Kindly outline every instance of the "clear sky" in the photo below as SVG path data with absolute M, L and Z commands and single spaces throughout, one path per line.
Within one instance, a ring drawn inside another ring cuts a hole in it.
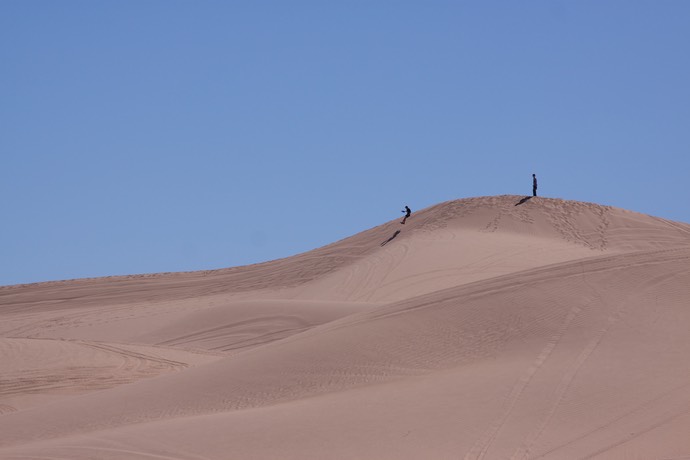
M 414 211 L 446 200 L 474 196 L 531 193 L 531 173 L 537 173 L 542 196 L 600 203 L 690 223 L 690 1 L 649 0 L 533 1 L 324 1 L 0 0 L 0 285 L 83 277 L 221 268 L 270 260 L 314 249 L 401 216 L 406 203 Z

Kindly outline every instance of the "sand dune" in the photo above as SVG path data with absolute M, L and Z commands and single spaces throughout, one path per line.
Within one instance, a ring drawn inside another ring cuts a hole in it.
M 54 282 L 0 288 L 0 459 L 103 459 L 428 458 L 451 459 L 690 458 L 690 268 L 690 226 L 615 208 L 557 199 L 500 196 L 465 199 L 443 203 L 415 213 L 404 226 L 392 221 L 317 250 L 273 262 L 223 270 Z

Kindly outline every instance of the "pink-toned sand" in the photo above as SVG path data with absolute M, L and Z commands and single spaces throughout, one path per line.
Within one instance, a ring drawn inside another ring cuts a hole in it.
M 690 459 L 690 225 L 600 205 L 555 199 L 496 196 L 451 201 L 414 213 L 404 226 L 397 219 L 317 250 L 269 263 L 214 271 L 78 280 L 0 288 L 0 459 L 530 459 Z

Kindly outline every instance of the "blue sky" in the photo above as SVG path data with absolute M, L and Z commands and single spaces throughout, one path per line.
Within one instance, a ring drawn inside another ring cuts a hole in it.
M 690 1 L 292 1 L 5 1 L 0 2 L 0 191 L 3 221 L 0 227 L 0 285 L 97 276 L 220 268 L 270 260 L 314 249 L 398 217 L 405 203 L 415 210 L 447 200 L 474 196 L 531 193 L 531 173 L 539 175 L 541 195 L 610 205 L 690 223 L 688 180 L 690 161 Z

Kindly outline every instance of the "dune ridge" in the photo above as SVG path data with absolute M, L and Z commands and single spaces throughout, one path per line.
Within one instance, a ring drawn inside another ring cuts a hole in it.
M 0 458 L 138 459 L 311 458 L 462 458 L 466 459 L 611 458 L 690 458 L 690 362 L 683 358 L 690 352 L 690 225 L 592 203 L 506 195 L 448 201 L 414 213 L 404 226 L 396 219 L 319 249 L 280 260 L 222 270 L 51 282 L 0 288 Z

